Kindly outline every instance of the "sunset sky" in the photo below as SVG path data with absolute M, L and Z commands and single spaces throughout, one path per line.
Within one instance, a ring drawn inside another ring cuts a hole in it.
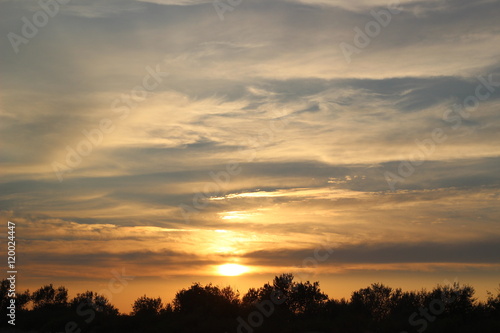
M 123 288 L 109 297 L 122 312 L 129 312 L 134 299 L 144 294 L 170 301 L 176 291 L 195 282 L 230 285 L 245 293 L 249 287 L 260 287 L 279 273 L 294 272 L 299 279 L 319 281 L 329 297 L 349 297 L 352 291 L 378 281 L 408 290 L 426 288 L 456 280 L 474 285 L 480 299 L 500 285 L 500 1 L 428 0 L 390 2 L 378 0 L 125 0 L 47 1 L 44 10 L 37 1 L 0 0 L 0 165 L 0 220 L 5 238 L 7 220 L 17 223 L 19 289 L 32 291 L 47 283 L 68 286 L 71 295 L 87 290 L 104 291 L 118 271 L 130 277 Z M 239 276 L 225 276 L 224 264 L 243 265 Z M 0 260 L 6 262 L 4 244 Z

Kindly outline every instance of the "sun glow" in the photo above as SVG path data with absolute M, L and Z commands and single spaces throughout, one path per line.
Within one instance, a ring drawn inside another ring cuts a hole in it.
M 237 276 L 247 272 L 248 268 L 244 266 L 237 264 L 223 264 L 225 265 L 221 265 L 218 267 L 218 271 L 220 275 L 229 276 Z

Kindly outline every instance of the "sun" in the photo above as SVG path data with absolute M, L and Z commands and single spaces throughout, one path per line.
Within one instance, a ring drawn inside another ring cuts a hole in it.
M 237 264 L 223 264 L 218 267 L 218 271 L 220 275 L 229 276 L 237 276 L 247 272 L 248 268 L 244 266 Z

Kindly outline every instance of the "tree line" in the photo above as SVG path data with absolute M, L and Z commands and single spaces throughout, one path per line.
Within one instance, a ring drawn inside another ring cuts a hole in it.
M 92 291 L 81 293 L 70 299 L 66 288 L 62 286 L 55 288 L 52 284 L 46 285 L 33 292 L 16 293 L 16 330 L 21 331 L 78 333 L 85 332 L 117 332 L 234 333 L 261 333 L 340 332 L 344 333 L 389 332 L 441 332 L 496 332 L 500 332 L 500 287 L 495 293 L 489 292 L 486 301 L 477 301 L 473 287 L 469 285 L 438 285 L 431 290 L 407 291 L 377 283 L 353 292 L 349 299 L 334 299 L 322 292 L 318 282 L 296 282 L 292 274 L 281 274 L 259 288 L 251 288 L 243 295 L 233 288 L 195 283 L 177 292 L 171 303 L 164 303 L 161 297 L 149 297 L 145 295 L 134 300 L 131 314 L 122 314 L 111 304 L 107 298 Z M 2 327 L 8 327 L 7 315 L 9 280 L 3 280 L 0 285 Z

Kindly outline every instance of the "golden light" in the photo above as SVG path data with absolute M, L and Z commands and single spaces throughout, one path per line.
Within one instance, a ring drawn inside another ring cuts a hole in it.
M 248 271 L 248 268 L 244 266 L 237 264 L 226 264 L 218 266 L 218 270 L 220 275 L 229 276 L 237 276 L 242 274 Z

